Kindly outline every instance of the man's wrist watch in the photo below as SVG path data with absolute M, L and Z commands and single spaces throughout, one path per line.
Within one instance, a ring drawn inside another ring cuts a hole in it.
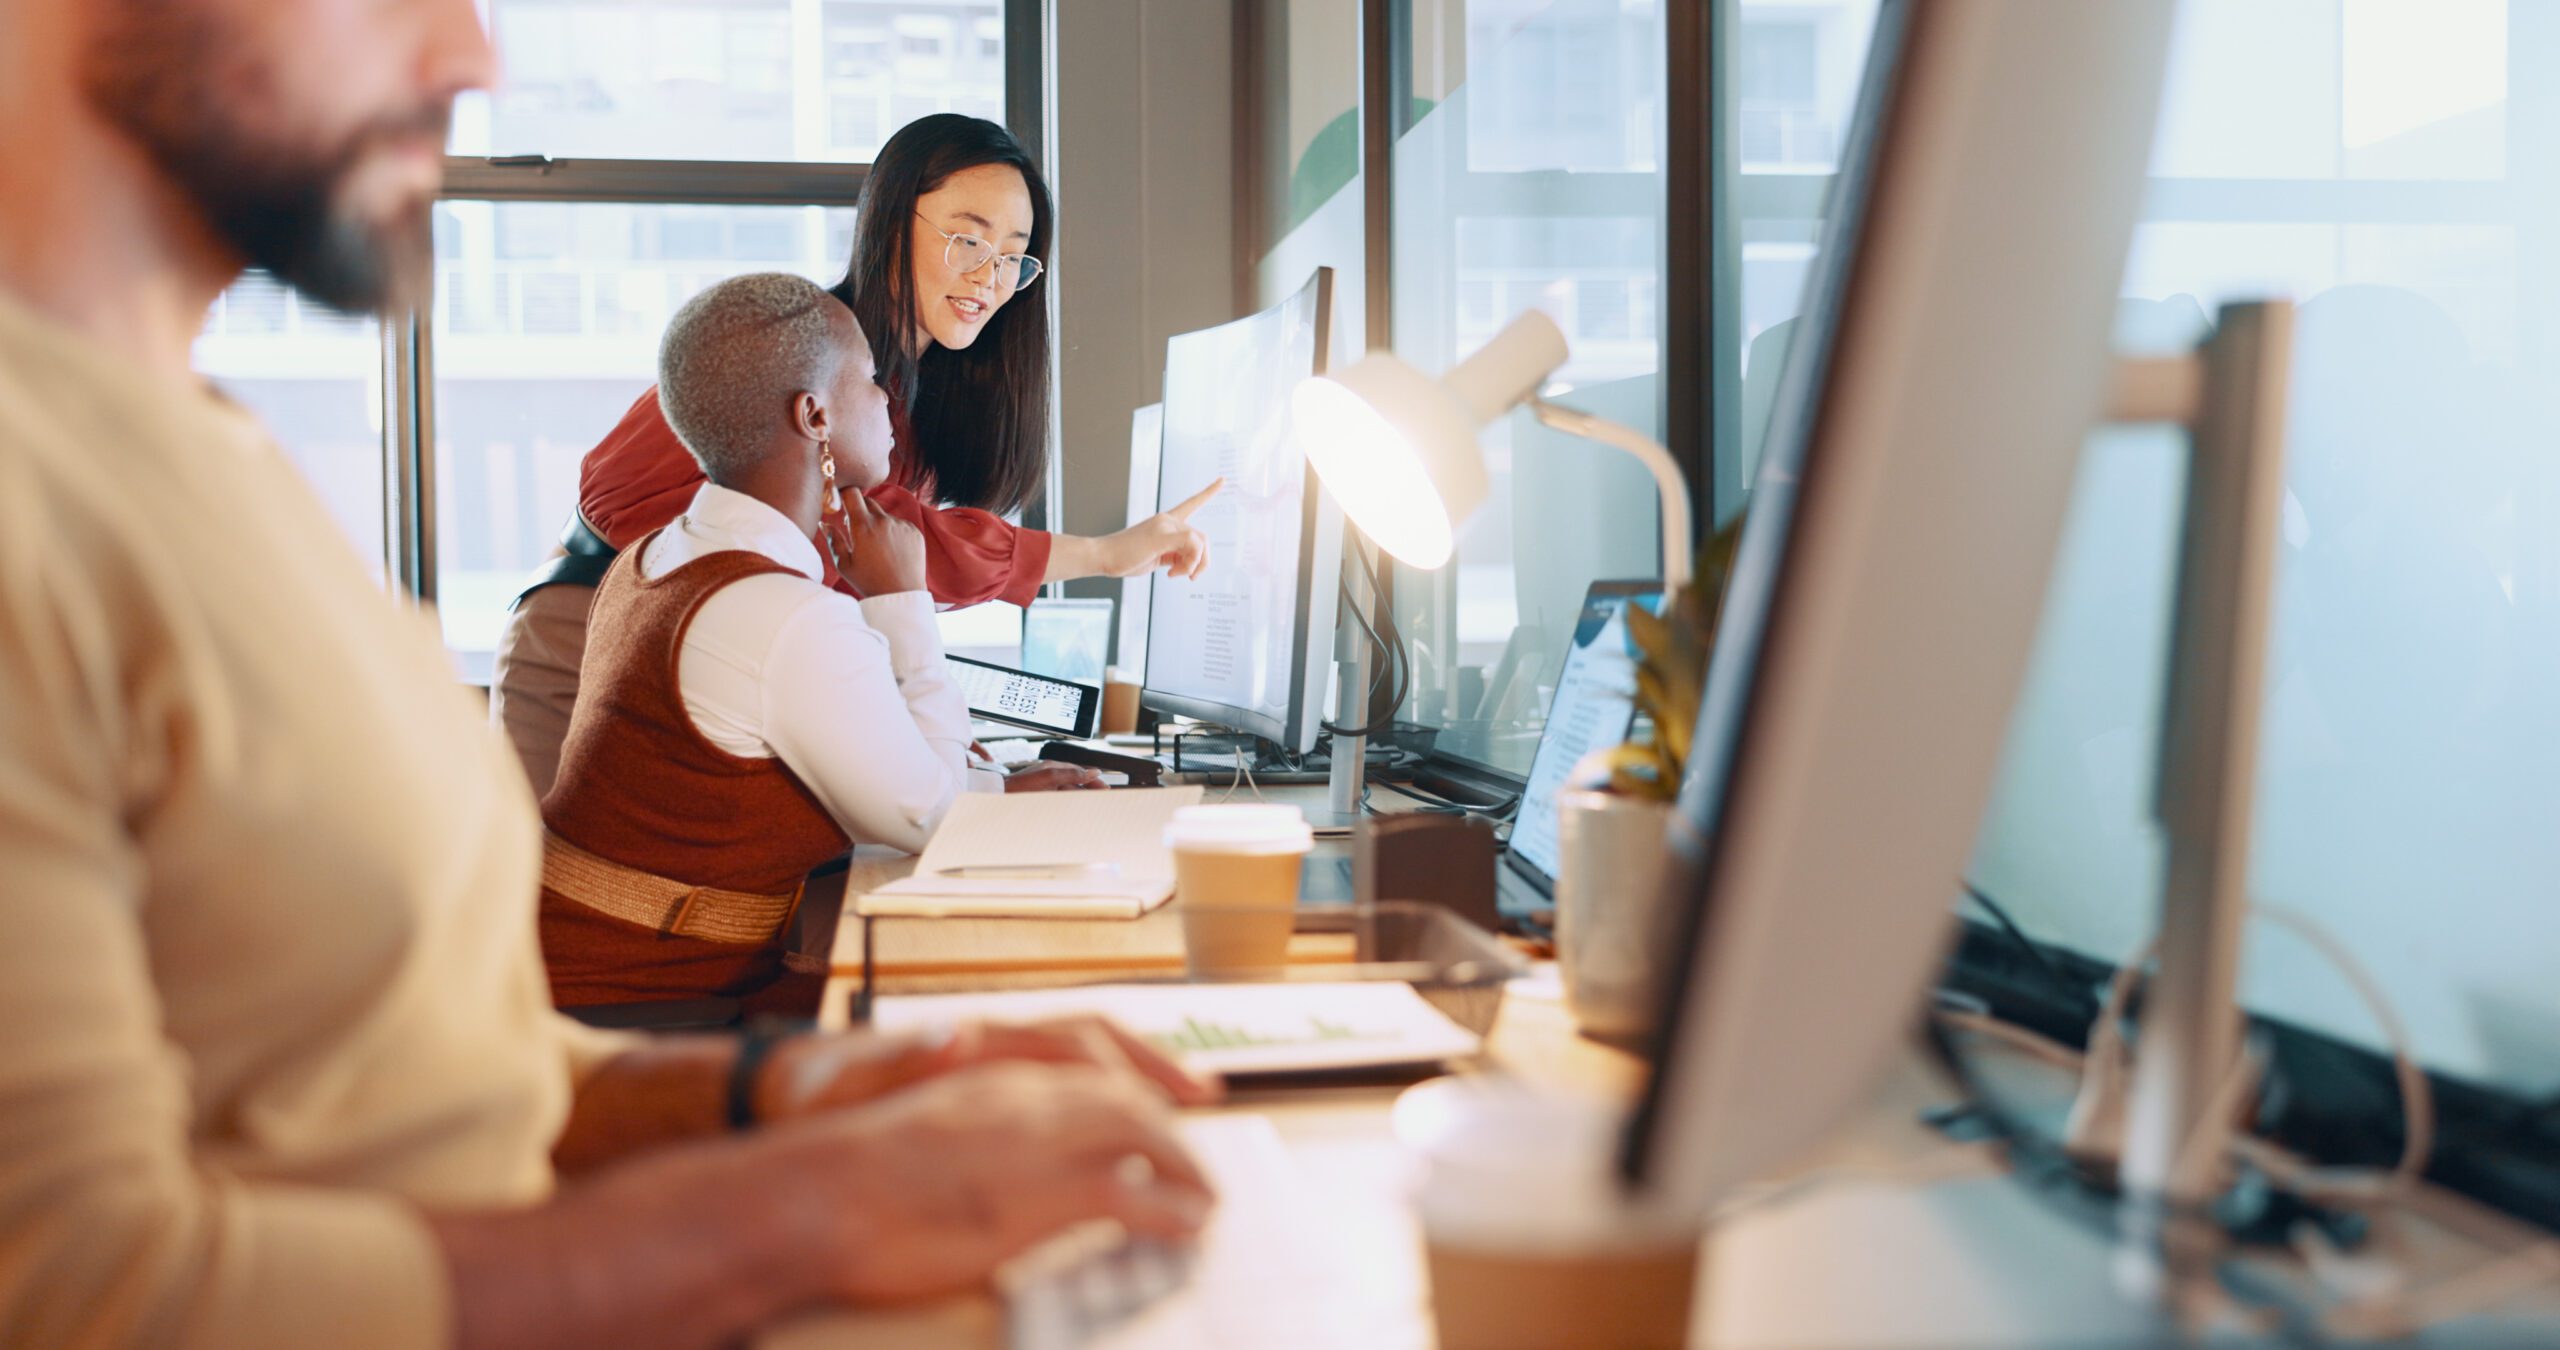
M 805 1031 L 802 1027 L 749 1024 L 740 1034 L 737 1052 L 728 1075 L 726 1095 L 726 1118 L 731 1131 L 747 1131 L 763 1123 L 756 1102 L 756 1090 L 763 1065 L 778 1044 Z

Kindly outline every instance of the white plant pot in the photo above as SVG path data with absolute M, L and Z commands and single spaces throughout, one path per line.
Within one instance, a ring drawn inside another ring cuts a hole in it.
M 1655 1020 L 1670 943 L 1661 895 L 1671 803 L 1585 789 L 1557 794 L 1559 861 L 1555 887 L 1558 960 L 1568 1010 L 1584 1033 L 1613 1040 L 1642 1036 Z

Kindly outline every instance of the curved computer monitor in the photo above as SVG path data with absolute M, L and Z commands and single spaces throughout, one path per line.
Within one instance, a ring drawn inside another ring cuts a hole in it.
M 1332 270 L 1319 267 L 1298 293 L 1255 315 L 1167 341 L 1157 510 L 1175 505 L 1217 478 L 1227 486 L 1191 518 L 1209 539 L 1210 566 L 1196 579 L 1154 573 L 1150 584 L 1141 706 L 1156 713 L 1186 716 L 1251 733 L 1301 754 L 1314 749 L 1325 714 L 1342 549 L 1342 515 L 1320 488 L 1295 437 L 1290 396 L 1298 383 L 1326 369 Z
M 1684 920 L 1687 957 L 1669 982 L 1648 1091 L 1630 1123 L 1622 1162 L 1630 1180 L 1680 1198 L 1712 1196 L 1783 1163 L 1856 1106 L 1916 1021 L 1952 930 L 1951 901 L 1980 822 L 2035 629 L 2081 443 L 2103 408 L 2114 294 L 2131 238 L 2165 63 L 2170 6 L 1887 1 L 1813 279 L 1772 410 L 1671 838 L 1670 896 Z

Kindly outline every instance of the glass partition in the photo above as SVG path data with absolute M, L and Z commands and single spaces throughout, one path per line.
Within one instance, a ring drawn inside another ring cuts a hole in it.
M 2520 148 L 2560 146 L 2560 102 L 2535 75 L 2560 55 L 2560 9 L 2477 0 L 2412 7 L 2330 0 L 2236 6 L 2190 0 L 2181 14 L 2147 210 L 2126 269 L 2120 343 L 2136 351 L 2190 344 L 2223 300 L 2288 296 L 2300 303 L 2250 889 L 2327 927 L 2380 981 L 2431 1068 L 2517 1091 L 2560 1091 L 2560 930 L 2550 921 L 2550 882 L 2560 868 L 2560 569 L 2560 398 L 2559 175 Z M 2114 431 L 2087 445 L 2035 655 L 1974 863 L 1974 880 L 2032 934 L 2113 963 L 2140 951 L 2156 921 L 2161 855 L 2150 809 L 2184 441 L 2160 431 Z M 2381 1037 L 2347 983 L 2300 940 L 2263 925 L 2250 931 L 2242 994 L 2250 1008 L 2379 1050 Z
M 1005 67 L 1002 0 L 483 0 L 504 71 L 498 90 L 461 99 L 449 148 L 457 155 L 543 154 L 556 158 L 868 162 L 898 126 L 934 112 L 958 112 L 1002 120 Z

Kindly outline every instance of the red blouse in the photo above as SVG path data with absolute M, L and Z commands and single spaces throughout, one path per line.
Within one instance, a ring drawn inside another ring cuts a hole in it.
M 1049 533 L 1019 527 L 984 509 L 931 506 L 919 495 L 920 475 L 908 449 L 910 438 L 903 416 L 892 411 L 897 439 L 889 481 L 866 494 L 876 505 L 920 528 L 926 544 L 928 588 L 941 605 L 960 608 L 994 599 L 1027 606 L 1043 581 L 1053 544 Z M 619 550 L 673 521 L 689 504 L 706 477 L 663 415 L 654 385 L 639 397 L 616 426 L 581 462 L 580 509 L 588 524 Z M 853 594 L 821 548 L 826 584 Z

